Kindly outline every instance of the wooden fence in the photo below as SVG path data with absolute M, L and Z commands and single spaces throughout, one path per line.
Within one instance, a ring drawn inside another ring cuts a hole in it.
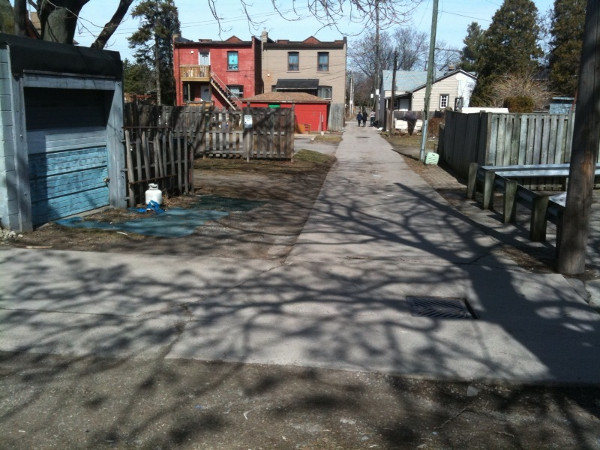
M 445 125 L 440 135 L 439 153 L 442 160 L 461 177 L 468 176 L 468 167 L 471 162 L 476 162 L 482 165 L 560 164 L 569 162 L 570 158 L 573 133 L 574 115 L 550 114 L 502 114 L 492 113 L 464 114 L 450 111 L 446 113 Z M 533 189 L 541 189 L 554 184 L 553 180 L 543 180 L 542 184 L 528 186 Z
M 242 111 L 232 111 L 201 107 L 170 107 L 129 103 L 125 105 L 124 127 L 128 194 L 128 205 L 133 206 L 144 202 L 144 193 L 150 183 L 155 183 L 167 194 L 181 194 L 193 191 L 193 167 L 195 157 L 235 157 L 249 159 L 292 159 L 294 151 L 294 109 L 246 108 Z M 251 124 L 251 128 L 244 124 Z
M 125 137 L 126 159 L 126 172 L 128 192 L 128 206 L 132 207 L 145 201 L 144 195 L 149 183 L 156 183 L 162 191 L 172 194 L 178 194 L 188 193 L 193 190 L 193 153 L 190 148 L 189 136 L 179 130 L 166 127 L 137 127 L 127 126 L 124 131 Z
M 328 128 L 329 131 L 343 131 L 345 124 L 345 104 L 331 104 L 329 109 Z

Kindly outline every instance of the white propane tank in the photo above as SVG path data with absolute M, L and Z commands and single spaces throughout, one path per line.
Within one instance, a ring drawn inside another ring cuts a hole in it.
M 147 206 L 151 201 L 153 201 L 160 205 L 162 204 L 162 193 L 160 189 L 158 189 L 158 185 L 150 182 L 148 190 L 145 191 L 145 202 Z

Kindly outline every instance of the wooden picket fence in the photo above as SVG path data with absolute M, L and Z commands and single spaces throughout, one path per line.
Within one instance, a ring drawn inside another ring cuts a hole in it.
M 150 183 L 156 183 L 162 191 L 172 195 L 187 193 L 193 191 L 193 166 L 194 160 L 187 135 L 178 130 L 174 130 L 167 127 L 125 127 L 126 167 L 128 194 L 128 206 L 132 207 L 145 201 L 145 191 Z
M 294 151 L 294 109 L 246 108 L 242 111 L 219 110 L 208 107 L 170 107 L 129 103 L 125 105 L 125 156 L 129 207 L 145 202 L 144 195 L 149 183 L 156 183 L 162 191 L 170 195 L 193 192 L 194 159 L 198 157 L 209 157 L 259 159 L 292 159 Z

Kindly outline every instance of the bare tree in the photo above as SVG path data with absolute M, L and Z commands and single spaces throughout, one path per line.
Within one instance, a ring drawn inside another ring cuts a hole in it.
M 417 67 L 424 66 L 427 58 L 428 50 L 428 33 L 422 32 L 409 28 L 402 27 L 395 30 L 392 34 L 392 38 L 394 49 L 398 51 L 398 55 L 397 70 L 415 70 Z
M 461 55 L 461 51 L 457 49 L 451 48 L 446 42 L 442 40 L 438 40 L 436 45 L 435 54 L 435 66 L 438 71 L 447 71 L 456 68 L 460 65 Z
M 407 28 L 400 28 L 393 30 L 380 32 L 380 62 L 379 67 L 383 70 L 392 70 L 394 63 L 394 51 L 398 51 L 396 70 L 415 70 L 420 67 L 424 66 L 428 51 L 428 37 L 426 33 Z M 376 56 L 375 47 L 375 33 L 371 32 L 362 37 L 353 41 L 348 53 L 351 67 L 370 78 L 375 79 Z
M 90 0 L 14 0 L 13 12 L 15 25 L 15 34 L 21 35 L 25 33 L 28 18 L 26 12 L 28 3 L 35 9 L 40 20 L 41 36 L 43 40 L 72 44 L 80 12 Z M 118 27 L 134 0 L 121 0 L 112 18 L 104 27 L 92 47 L 102 49 Z
M 375 79 L 375 73 L 377 54 L 375 50 L 375 33 L 371 32 L 360 38 L 353 40 L 352 45 L 349 46 L 348 55 L 350 60 L 350 64 L 355 72 L 359 72 L 371 79 Z M 386 32 L 381 32 L 380 37 L 380 44 L 379 48 L 380 60 L 380 67 L 384 70 L 391 70 L 393 63 L 393 55 L 394 49 L 390 35 Z
M 284 19 L 293 21 L 305 18 L 307 14 L 317 19 L 323 27 L 331 27 L 337 29 L 341 19 L 345 17 L 352 21 L 362 24 L 365 29 L 372 29 L 377 15 L 380 28 L 384 28 L 403 23 L 422 0 L 309 0 L 292 2 L 291 8 L 283 9 L 279 0 L 270 0 L 271 6 Z M 27 15 L 25 13 L 27 4 L 33 5 L 41 19 L 42 39 L 72 44 L 75 30 L 81 10 L 92 0 L 14 0 L 13 12 L 17 34 L 26 28 Z M 120 24 L 135 0 L 120 0 L 111 20 L 105 25 L 92 47 L 103 49 Z M 249 23 L 257 26 L 264 23 L 252 15 L 251 6 L 248 0 L 239 0 L 240 5 L 246 15 Z M 205 0 L 211 13 L 221 28 L 223 17 L 216 0 Z M 0 0 L 5 5 L 7 0 Z
M 325 28 L 330 27 L 338 30 L 342 34 L 346 34 L 346 30 L 340 30 L 339 25 L 344 18 L 353 22 L 363 24 L 363 30 L 372 30 L 378 20 L 378 28 L 385 29 L 405 23 L 422 1 L 423 0 L 315 0 L 295 1 L 289 6 L 283 6 L 279 0 L 270 0 L 271 5 L 278 14 L 283 18 L 290 21 L 298 21 L 306 18 L 307 14 L 313 17 Z M 265 22 L 256 18 L 251 11 L 252 3 L 247 0 L 239 0 L 240 5 L 250 24 L 257 28 Z M 207 0 L 211 13 L 218 23 L 220 31 L 222 30 L 222 9 L 219 9 L 218 0 Z

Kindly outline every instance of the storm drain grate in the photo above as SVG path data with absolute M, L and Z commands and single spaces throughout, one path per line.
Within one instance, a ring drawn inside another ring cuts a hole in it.
M 430 297 L 422 296 L 407 296 L 407 300 L 412 317 L 413 316 L 447 319 L 478 319 L 477 315 L 466 299 L 462 298 Z

